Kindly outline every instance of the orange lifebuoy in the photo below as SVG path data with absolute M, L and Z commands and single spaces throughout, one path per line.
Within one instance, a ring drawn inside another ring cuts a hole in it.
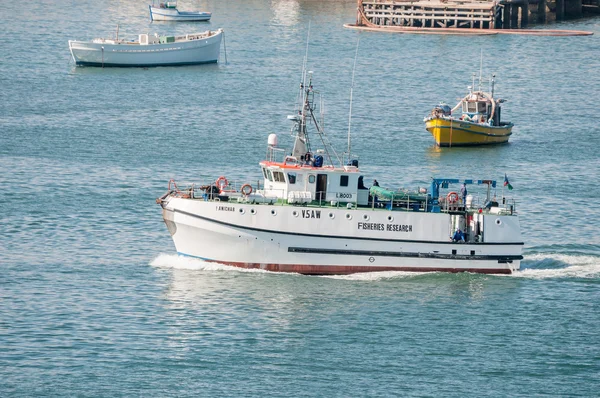
M 452 203 L 457 203 L 459 199 L 459 195 L 455 192 L 449 192 L 447 195 L 447 199 L 449 203 L 454 204 Z
M 251 194 L 253 190 L 252 186 L 249 184 L 245 184 L 241 186 L 241 191 L 243 195 L 247 196 Z
M 227 178 L 224 176 L 220 176 L 216 181 L 216 185 L 222 192 L 229 184 Z

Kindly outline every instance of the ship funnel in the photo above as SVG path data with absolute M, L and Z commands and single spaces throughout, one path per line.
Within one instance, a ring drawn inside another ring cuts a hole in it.
M 277 134 L 273 133 L 268 135 L 268 145 L 271 147 L 277 147 L 278 141 L 278 139 Z

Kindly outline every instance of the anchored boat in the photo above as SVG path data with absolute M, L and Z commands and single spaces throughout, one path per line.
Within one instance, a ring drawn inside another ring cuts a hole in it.
M 216 63 L 218 60 L 223 32 L 222 28 L 215 31 L 210 30 L 200 33 L 189 34 L 178 36 L 164 36 L 144 34 L 140 34 L 138 40 L 127 41 L 122 39 L 105 39 L 100 38 L 89 41 L 81 41 L 69 40 L 69 48 L 73 59 L 78 66 L 127 67 L 173 66 L 212 63 Z
M 495 74 L 490 81 L 491 87 L 489 93 L 481 90 L 481 75 L 479 82 L 479 90 L 474 91 L 475 79 L 473 75 L 473 85 L 469 87 L 469 93 L 459 101 L 457 105 L 451 109 L 449 105 L 442 103 L 434 108 L 428 116 L 424 118 L 426 128 L 433 136 L 437 145 L 447 147 L 507 143 L 512 132 L 513 123 L 501 121 L 501 104 L 506 100 L 494 98 Z
M 357 160 L 351 156 L 350 143 L 344 162 L 329 143 L 316 112 L 318 92 L 313 88 L 312 74 L 305 72 L 300 91 L 298 109 L 288 119 L 292 121 L 293 150 L 289 151 L 279 146 L 277 134 L 269 134 L 266 159 L 260 162 L 261 178 L 257 183 L 234 184 L 224 176 L 210 179 L 205 184 L 181 189 L 171 180 L 167 192 L 158 199 L 164 220 L 179 254 L 239 267 L 308 274 L 345 274 L 376 271 L 431 271 L 497 273 L 509 273 L 520 268 L 523 246 L 515 202 L 505 197 L 498 200 L 491 194 L 497 183 L 491 180 L 432 179 L 429 190 L 422 188 L 414 191 L 385 189 L 376 183 L 367 189 Z M 481 196 L 466 193 L 467 187 L 483 190 Z M 465 184 L 460 195 L 449 186 L 460 183 Z M 322 148 L 316 150 L 316 141 Z
M 205 21 L 209 21 L 212 15 L 210 12 L 194 11 L 179 11 L 177 8 L 177 1 L 171 1 L 169 2 L 160 2 L 157 7 L 155 4 L 149 5 L 150 17 L 151 21 L 183 21 L 188 22 Z

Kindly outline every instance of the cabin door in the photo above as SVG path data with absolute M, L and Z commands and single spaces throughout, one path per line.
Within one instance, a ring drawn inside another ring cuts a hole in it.
M 316 200 L 325 200 L 326 196 L 327 179 L 327 175 L 325 174 L 317 174 L 316 196 Z

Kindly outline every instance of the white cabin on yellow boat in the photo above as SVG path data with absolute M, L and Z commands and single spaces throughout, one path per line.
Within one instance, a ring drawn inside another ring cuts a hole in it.
M 495 75 L 491 78 L 491 88 L 489 93 L 481 90 L 481 78 L 479 91 L 473 91 L 474 82 L 469 88 L 469 93 L 452 109 L 445 103 L 436 106 L 424 120 L 427 129 L 433 136 L 438 146 L 462 146 L 507 143 L 512 132 L 513 123 L 501 121 L 501 104 L 506 100 L 493 98 Z

